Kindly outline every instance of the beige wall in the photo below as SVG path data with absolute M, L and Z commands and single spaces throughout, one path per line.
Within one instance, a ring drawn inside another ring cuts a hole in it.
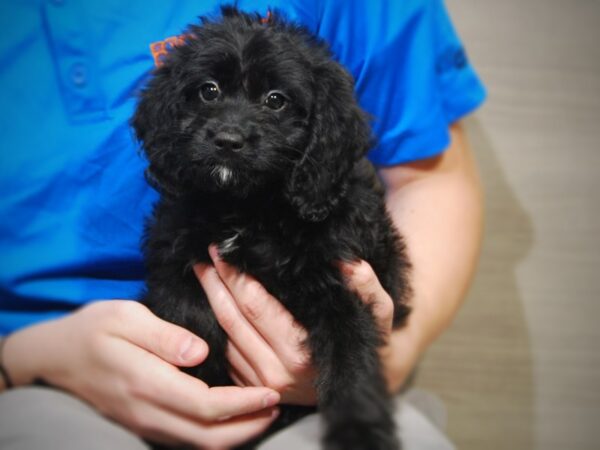
M 449 408 L 449 433 L 461 450 L 499 449 L 580 450 L 600 449 L 600 222 L 600 0 L 447 0 L 447 5 L 472 59 L 491 94 L 485 107 L 467 122 L 469 135 L 481 167 L 487 198 L 487 226 L 481 268 L 466 304 L 450 330 L 434 345 L 422 364 L 416 384 L 439 393 Z

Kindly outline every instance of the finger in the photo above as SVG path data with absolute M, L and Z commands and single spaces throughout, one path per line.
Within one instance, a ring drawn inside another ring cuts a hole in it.
M 309 353 L 303 345 L 307 336 L 306 330 L 296 322 L 290 312 L 255 279 L 247 274 L 242 274 L 221 260 L 215 246 L 210 246 L 209 251 L 219 275 L 231 293 L 238 308 L 246 319 L 262 336 L 286 367 L 308 365 L 310 358 Z
M 226 355 L 231 367 L 234 369 L 234 374 L 239 380 L 243 380 L 243 385 L 258 386 L 263 386 L 263 382 L 262 382 L 252 366 L 234 344 L 230 341 L 227 347 Z
M 134 420 L 128 423 L 129 428 L 138 434 L 146 438 L 157 442 L 171 444 L 188 444 L 204 448 L 209 447 L 213 448 L 217 447 L 230 448 L 254 437 L 263 432 L 278 415 L 278 410 L 273 408 L 263 410 L 259 412 L 239 417 L 222 422 L 199 422 L 190 418 L 178 415 L 151 404 L 143 402 L 134 407 L 132 413 Z
M 266 408 L 272 407 L 278 404 L 281 398 L 279 393 L 270 389 L 263 387 L 250 387 L 225 386 L 210 388 L 208 394 L 205 398 L 206 406 L 211 412 L 215 418 L 232 417 L 256 412 Z M 265 397 L 264 392 L 268 392 Z M 259 391 L 260 395 L 255 394 Z
M 270 408 L 258 413 L 255 413 L 250 415 L 237 417 L 222 423 L 212 425 L 209 429 L 210 432 L 209 441 L 213 442 L 216 441 L 220 442 L 224 447 L 229 448 L 239 443 L 240 441 L 240 436 L 244 436 L 241 440 L 243 442 L 257 436 L 267 429 L 270 424 L 279 416 L 280 410 L 277 408 Z
M 215 268 L 207 265 L 198 264 L 193 267 L 207 295 L 208 300 L 219 323 L 230 339 L 252 365 L 255 371 L 260 377 L 263 385 L 269 385 L 267 379 L 271 374 L 285 372 L 285 368 L 273 349 L 260 334 L 246 319 L 239 310 L 231 294 L 219 276 Z
M 135 397 L 151 402 L 175 413 L 198 420 L 209 421 L 251 413 L 273 406 L 279 402 L 281 396 L 275 391 L 265 387 L 226 387 L 210 388 L 202 381 L 182 372 L 150 353 L 140 352 L 138 347 L 118 348 L 123 359 L 128 362 L 129 372 L 127 376 L 128 382 L 127 391 Z
M 195 366 L 202 362 L 208 354 L 208 346 L 203 340 L 184 328 L 166 321 L 156 316 L 146 307 L 139 303 L 131 301 L 115 302 L 113 314 L 115 323 L 113 333 L 142 348 L 158 356 L 162 359 L 176 366 Z
M 394 306 L 392 299 L 381 285 L 378 278 L 370 265 L 365 261 L 361 260 L 360 262 L 341 262 L 341 269 L 346 277 L 349 288 L 357 293 L 363 302 L 370 306 L 376 321 L 381 330 L 388 332 L 392 329 Z
M 228 373 L 231 378 L 234 382 L 235 385 L 242 387 L 250 386 L 251 384 L 243 379 L 241 375 L 236 372 L 235 368 L 231 367 L 230 366 Z

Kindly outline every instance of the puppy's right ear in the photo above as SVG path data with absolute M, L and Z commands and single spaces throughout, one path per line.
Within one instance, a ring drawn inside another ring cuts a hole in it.
M 165 65 L 155 70 L 152 77 L 145 88 L 141 92 L 136 110 L 132 118 L 131 123 L 137 138 L 142 144 L 145 151 L 150 156 L 163 141 L 175 122 L 177 113 L 178 99 L 176 83 L 170 66 Z
M 173 70 L 169 65 L 164 65 L 154 72 L 154 76 L 149 82 L 146 88 L 140 94 L 137 108 L 131 120 L 131 124 L 149 162 L 149 166 L 146 172 L 146 179 L 153 187 L 163 194 L 172 196 L 178 194 L 174 177 L 177 167 L 170 167 L 172 163 L 168 157 L 170 151 L 176 140 L 173 135 L 173 130 L 177 130 L 178 115 L 180 110 L 179 103 L 182 98 L 181 88 L 174 78 Z

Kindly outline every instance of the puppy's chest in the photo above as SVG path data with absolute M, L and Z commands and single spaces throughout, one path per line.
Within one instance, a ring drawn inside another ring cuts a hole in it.
M 224 256 L 232 254 L 236 252 L 240 248 L 241 242 L 241 237 L 244 230 L 240 231 L 232 231 L 233 234 L 229 237 L 224 239 L 218 243 L 219 253 Z
M 271 220 L 270 222 L 256 222 L 249 224 L 224 227 L 219 230 L 218 236 L 213 242 L 217 243 L 221 257 L 226 261 L 242 270 L 260 278 L 274 276 L 279 279 L 285 279 L 289 281 L 310 269 L 312 265 L 320 260 L 324 262 L 339 258 L 339 249 L 343 246 L 341 242 L 336 242 L 326 228 L 316 229 L 309 229 L 292 222 Z
M 222 258 L 244 270 L 247 270 L 252 267 L 268 265 L 281 267 L 297 259 L 298 255 L 306 250 L 306 245 L 302 245 L 302 237 L 285 227 L 267 226 L 260 224 L 242 226 L 226 227 L 220 230 L 219 235 L 215 242 L 218 246 L 219 252 Z

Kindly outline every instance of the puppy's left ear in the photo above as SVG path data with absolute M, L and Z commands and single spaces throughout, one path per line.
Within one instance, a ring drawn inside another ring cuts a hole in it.
M 357 161 L 365 155 L 371 145 L 371 137 L 366 115 L 360 108 L 355 100 L 353 78 L 335 61 L 328 61 L 313 69 L 315 99 L 309 126 L 310 134 L 307 147 L 303 156 L 294 169 L 286 187 L 286 197 L 295 208 L 300 218 L 313 222 L 318 222 L 327 218 L 346 191 L 346 177 Z

